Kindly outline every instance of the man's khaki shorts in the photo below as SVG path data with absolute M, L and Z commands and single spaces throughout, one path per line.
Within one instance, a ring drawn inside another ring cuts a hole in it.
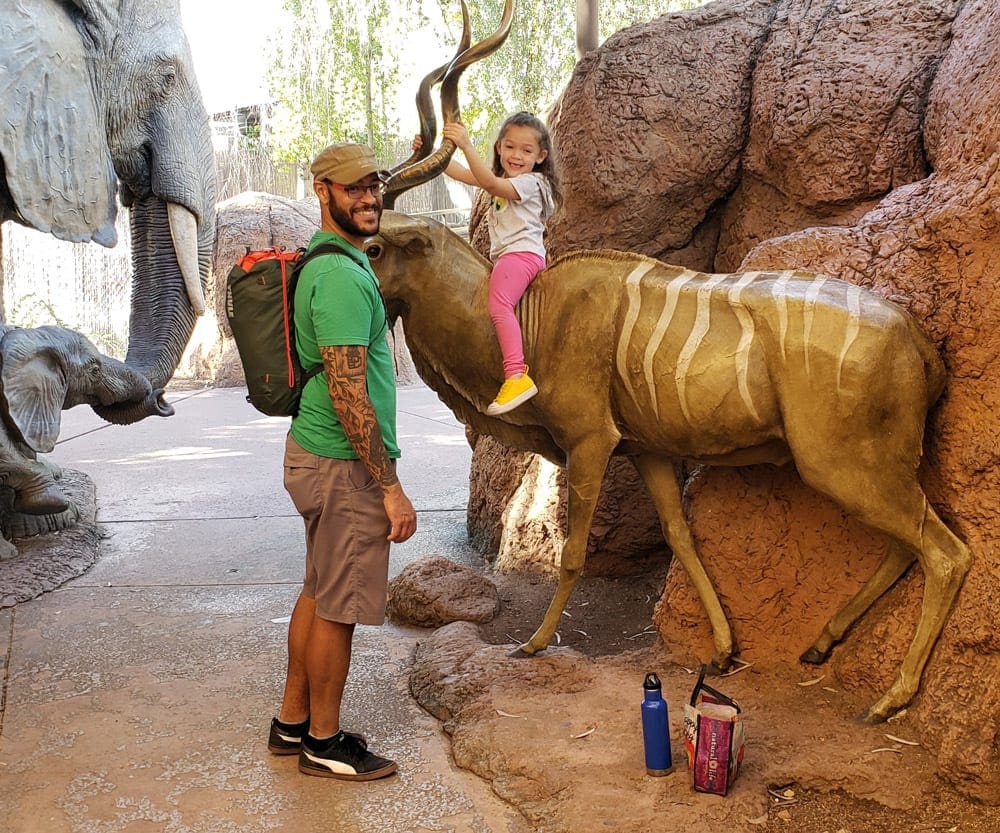
M 390 523 L 385 512 L 382 489 L 362 461 L 325 458 L 306 451 L 289 434 L 286 440 L 284 464 L 284 486 L 305 523 L 306 539 L 306 562 L 303 596 L 316 599 L 316 615 L 326 620 L 348 624 L 380 625 L 384 622 L 387 591 Z

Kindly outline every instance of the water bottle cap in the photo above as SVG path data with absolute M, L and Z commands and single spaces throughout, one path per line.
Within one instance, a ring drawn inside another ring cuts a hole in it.
M 646 690 L 657 690 L 661 689 L 661 683 L 657 675 L 653 672 L 647 673 L 642 687 Z

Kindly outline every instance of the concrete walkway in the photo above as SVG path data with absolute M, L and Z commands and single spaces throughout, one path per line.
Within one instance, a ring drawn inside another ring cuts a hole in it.
M 288 615 L 298 592 L 304 547 L 302 525 L 281 485 L 281 456 L 288 420 L 262 417 L 245 402 L 242 388 L 174 393 L 175 416 L 123 428 L 104 424 L 85 407 L 66 412 L 54 462 L 87 473 L 96 483 L 99 522 L 106 534 L 96 566 L 56 591 L 0 612 L 0 830 L 12 833 L 261 833 L 268 831 L 352 833 L 519 833 L 528 827 L 478 779 L 452 766 L 441 726 L 417 707 L 406 689 L 409 659 L 420 630 L 359 627 L 344 713 L 345 726 L 367 734 L 373 747 L 400 762 L 399 776 L 361 785 L 299 775 L 293 757 L 277 758 L 266 753 L 266 728 L 281 696 Z M 479 561 L 466 544 L 465 523 L 470 452 L 462 428 L 431 391 L 416 385 L 400 390 L 401 479 L 418 511 L 418 533 L 392 551 L 392 575 L 415 557 L 438 552 L 468 565 Z

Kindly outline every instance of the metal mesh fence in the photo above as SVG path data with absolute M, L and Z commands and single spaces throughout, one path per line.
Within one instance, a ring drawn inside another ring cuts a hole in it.
M 127 343 L 131 286 L 130 235 L 127 215 L 121 213 L 117 223 L 119 242 L 113 250 L 94 244 L 72 244 L 11 222 L 4 223 L 0 229 L 2 241 L 3 302 L 7 323 L 27 327 L 56 324 L 81 332 L 93 341 L 100 351 L 117 358 L 124 358 Z
M 220 202 L 248 191 L 260 191 L 294 199 L 298 198 L 297 189 L 298 175 L 295 166 L 290 164 L 276 165 L 261 148 L 238 145 L 216 152 L 217 195 Z

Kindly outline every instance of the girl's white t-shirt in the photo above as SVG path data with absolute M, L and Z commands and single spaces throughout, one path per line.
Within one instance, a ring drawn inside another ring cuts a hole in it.
M 490 257 L 494 262 L 501 254 L 524 251 L 532 252 L 544 258 L 545 252 L 543 240 L 544 223 L 554 211 L 554 202 L 550 184 L 543 174 L 532 172 L 508 179 L 520 196 L 520 200 L 508 200 L 498 197 L 493 197 L 488 216 L 488 227 L 491 243 Z

